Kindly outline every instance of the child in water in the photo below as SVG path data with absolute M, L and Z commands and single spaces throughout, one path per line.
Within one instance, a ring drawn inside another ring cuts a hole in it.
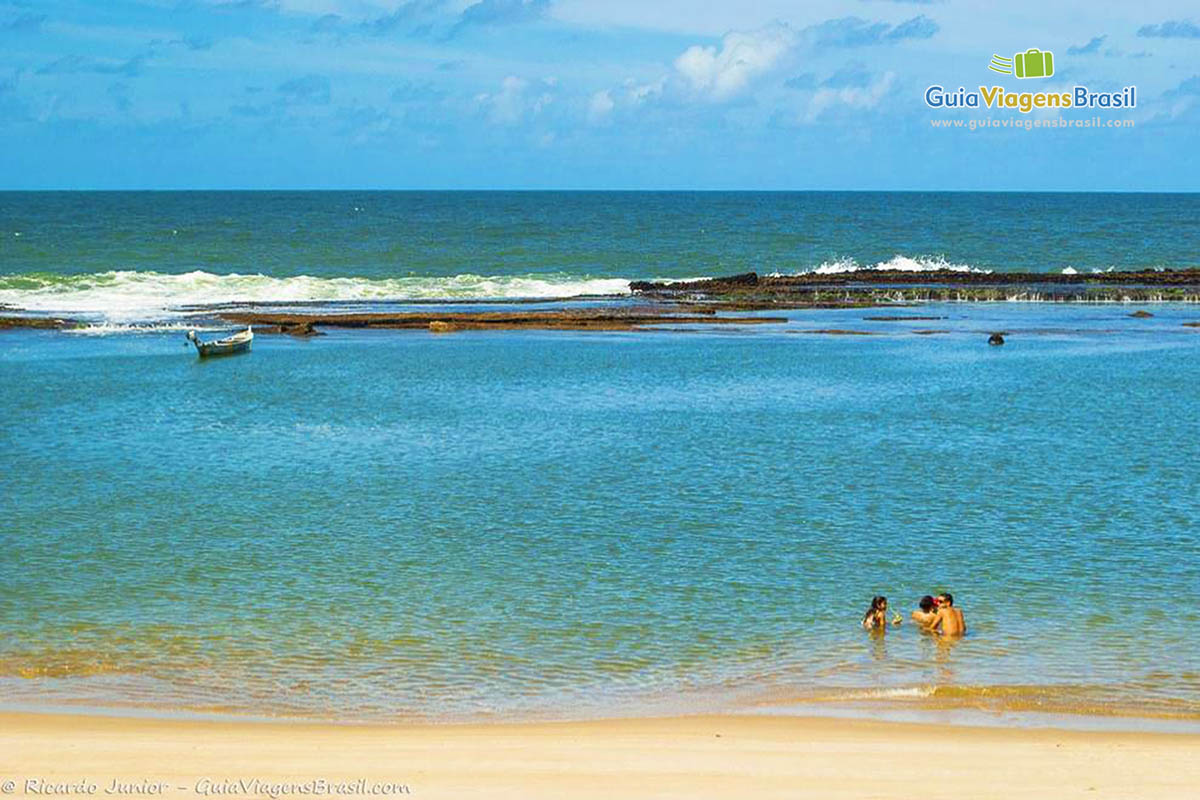
M 863 628 L 867 630 L 886 630 L 888 625 L 887 608 L 887 599 L 883 596 L 875 596 L 862 621 Z M 891 625 L 896 626 L 901 625 L 901 617 L 896 613 L 891 620 Z
M 937 619 L 937 604 L 934 598 L 928 594 L 920 598 L 918 610 L 914 610 L 911 615 L 912 619 L 920 625 L 928 627 L 934 625 Z

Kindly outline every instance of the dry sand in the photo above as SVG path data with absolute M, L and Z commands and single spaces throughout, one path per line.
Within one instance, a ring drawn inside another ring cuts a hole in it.
M 142 787 L 144 779 L 168 784 L 158 797 L 264 797 L 261 786 L 219 795 L 198 793 L 196 784 L 206 778 L 218 787 L 240 780 L 298 784 L 316 779 L 401 783 L 412 792 L 375 796 L 442 798 L 921 798 L 1184 798 L 1200 796 L 1200 736 L 1190 735 L 957 727 L 814 718 L 751 716 L 705 716 L 577 722 L 364 726 L 323 724 L 238 722 L 0 713 L 0 791 L 11 797 L 46 796 L 30 793 L 26 781 L 91 781 L 97 796 L 105 796 L 114 778 Z
M 158 797 L 263 797 L 262 786 L 209 796 L 197 791 L 198 781 L 220 788 L 238 780 L 301 784 L 312 780 L 390 782 L 406 785 L 411 793 L 383 795 L 396 797 L 581 798 L 751 797 L 826 798 L 1180 798 L 1200 796 L 1200 736 L 959 727 L 797 717 L 709 716 L 560 723 L 363 726 L 323 724 L 238 722 L 0 713 L 0 791 L 14 781 L 10 797 L 40 796 L 26 786 L 29 779 L 56 782 L 91 781 L 97 796 L 107 796 L 113 778 L 143 788 L 143 780 L 168 784 Z M 63 796 L 80 796 L 79 786 Z

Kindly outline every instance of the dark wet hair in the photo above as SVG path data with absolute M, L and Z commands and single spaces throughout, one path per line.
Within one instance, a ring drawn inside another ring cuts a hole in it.
M 940 598 L 944 598 L 947 605 L 949 606 L 953 606 L 953 597 L 949 592 L 944 592 L 939 595 Z
M 882 607 L 887 601 L 886 596 L 874 596 L 871 603 L 870 607 L 864 615 L 863 621 L 866 622 L 871 616 L 874 613 Z
M 921 611 L 927 613 L 931 611 L 934 606 L 934 600 L 932 596 L 927 595 L 922 597 L 921 597 L 918 604 Z

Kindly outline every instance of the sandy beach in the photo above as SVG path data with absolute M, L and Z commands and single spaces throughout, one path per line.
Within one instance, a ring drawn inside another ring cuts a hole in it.
M 706 716 L 578 722 L 360 726 L 322 724 L 235 722 L 8 713 L 0 715 L 0 787 L 10 796 L 80 795 L 91 789 L 96 795 L 260 797 L 270 793 L 266 788 L 321 780 L 349 782 L 348 793 L 369 794 L 375 784 L 396 784 L 374 796 L 529 798 L 694 797 L 886 798 L 1181 798 L 1200 792 L 1200 736 L 961 727 L 796 717 Z
M 1045 2 L 614 2 L 610 0 L 0 0 L 0 186 L 0 800 L 1086 800 L 1200 800 L 1200 479 L 1200 157 L 1200 19 L 1195 1 L 1048 10 Z

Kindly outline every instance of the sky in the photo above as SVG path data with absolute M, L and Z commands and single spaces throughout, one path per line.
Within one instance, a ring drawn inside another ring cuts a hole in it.
M 0 189 L 408 188 L 1125 191 L 1195 191 L 1200 180 L 1200 12 L 1194 2 L 1094 3 L 845 0 L 838 2 L 631 0 L 29 0 L 0 0 Z M 923 98 L 933 83 L 952 90 L 997 85 L 1008 91 L 1113 91 L 1136 85 L 1137 108 L 1101 111 L 930 109 Z M 1090 119 L 1134 121 L 1131 128 L 934 128 L 934 120 Z M 1053 52 L 1055 73 L 1047 79 L 1020 79 L 988 70 L 991 55 L 1009 57 L 1032 48 Z

